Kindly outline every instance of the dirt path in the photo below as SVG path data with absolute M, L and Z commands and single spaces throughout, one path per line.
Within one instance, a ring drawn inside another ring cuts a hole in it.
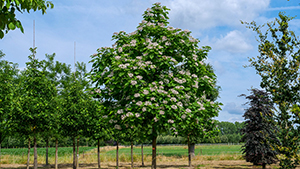
M 252 163 L 248 163 L 242 160 L 226 160 L 222 161 L 192 161 L 193 167 L 191 168 L 195 169 L 199 168 L 208 169 L 243 169 L 262 168 L 260 167 L 255 167 L 250 164 Z M 187 162 L 180 161 L 168 162 L 158 161 L 157 164 L 157 169 L 188 169 Z M 1 164 L 1 167 L 6 169 L 11 168 L 25 169 L 27 165 L 7 164 Z M 101 168 L 104 169 L 111 169 L 115 168 L 116 163 L 114 162 L 102 162 L 101 164 Z M 98 164 L 94 163 L 92 164 L 81 164 L 80 163 L 79 168 L 92 169 L 96 169 Z M 140 162 L 135 162 L 134 164 L 134 168 L 150 169 L 151 167 L 151 163 L 147 162 L 145 163 L 146 167 L 142 167 Z M 130 169 L 130 163 L 126 162 L 120 162 L 120 169 Z M 59 164 L 58 168 L 68 169 L 72 169 L 72 164 Z M 47 166 L 43 165 L 39 165 L 38 167 L 43 169 L 54 168 L 54 165 Z M 272 166 L 268 166 L 266 167 L 270 169 L 273 168 L 279 168 L 278 165 L 273 165 Z M 33 168 L 32 164 L 30 168 Z M 297 169 L 300 169 L 300 167 L 297 167 Z

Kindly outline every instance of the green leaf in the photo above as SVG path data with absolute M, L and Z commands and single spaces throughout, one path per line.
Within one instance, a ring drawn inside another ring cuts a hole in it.
M 1 40 L 4 36 L 4 34 L 2 30 L 0 30 L 0 38 Z
M 13 22 L 9 23 L 8 28 L 9 26 L 9 29 L 13 30 L 17 27 L 12 23 Z

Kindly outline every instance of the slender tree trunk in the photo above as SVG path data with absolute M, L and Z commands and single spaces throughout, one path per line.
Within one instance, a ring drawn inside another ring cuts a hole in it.
M 27 163 L 27 169 L 29 169 L 30 155 L 30 136 L 28 139 L 28 150 Z
M 49 165 L 48 160 L 48 150 L 49 142 L 49 138 L 47 138 L 46 141 L 46 165 Z
M 117 144 L 116 157 L 116 168 L 118 169 L 119 165 L 119 143 L 117 140 Z
M 55 151 L 55 169 L 58 169 L 58 162 L 57 164 L 58 157 L 58 138 L 56 138 L 56 142 Z
M 37 169 L 37 149 L 36 140 L 36 136 L 34 133 L 34 169 Z
M 151 169 L 156 169 L 156 141 L 157 137 L 158 136 L 153 136 L 152 145 L 152 164 Z M 154 135 L 156 134 L 156 132 L 154 128 L 153 126 L 152 133 Z
M 79 168 L 79 136 L 77 139 L 77 153 L 76 164 L 76 168 Z
M 131 168 L 133 168 L 133 142 L 131 140 Z
M 1 169 L 1 142 L 0 144 L 0 169 Z
M 73 169 L 76 169 L 76 154 L 75 141 L 75 135 L 73 138 Z
M 264 169 L 266 168 L 266 164 L 264 163 L 263 162 L 262 167 Z
M 189 146 L 190 150 L 191 158 L 195 157 L 195 143 L 190 143 L 190 148 Z
M 144 164 L 143 151 L 143 144 L 142 142 L 141 149 L 142 161 L 142 166 L 146 166 Z
M 97 153 L 98 157 L 98 168 L 100 169 L 101 168 L 100 161 L 100 139 L 98 139 Z
M 190 146 L 189 135 L 188 137 L 188 157 L 189 163 L 189 167 L 191 167 L 191 157 Z

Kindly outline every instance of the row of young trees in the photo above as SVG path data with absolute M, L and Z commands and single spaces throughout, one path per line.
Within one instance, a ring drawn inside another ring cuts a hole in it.
M 46 55 L 46 59 L 40 61 L 34 57 L 36 49 L 30 49 L 33 54 L 28 57 L 30 61 L 26 63 L 26 68 L 20 72 L 17 68 L 17 65 L 3 60 L 0 61 L 1 72 L 0 73 L 1 78 L 0 113 L 1 122 L 0 131 L 0 145 L 5 137 L 18 133 L 19 136 L 28 139 L 28 154 L 27 169 L 29 166 L 29 155 L 31 142 L 33 141 L 34 149 L 34 168 L 37 168 L 37 154 L 36 149 L 37 137 L 43 137 L 46 142 L 47 147 L 51 137 L 56 139 L 56 149 L 58 145 L 57 141 L 59 137 L 64 137 L 68 136 L 74 139 L 80 136 L 90 136 L 89 130 L 93 128 L 88 125 L 98 118 L 86 118 L 98 112 L 98 105 L 87 92 L 83 92 L 90 86 L 88 80 L 84 77 L 87 72 L 85 64 L 77 62 L 76 67 L 76 71 L 72 73 L 71 66 L 54 60 L 55 55 Z M 1 51 L 1 58 L 5 56 Z M 57 148 L 56 150 L 56 161 L 57 159 Z M 57 160 L 55 166 L 57 169 Z M 48 159 L 45 163 L 48 164 Z M 74 163 L 75 166 L 75 158 Z
M 167 8 L 159 3 L 156 3 L 144 13 L 144 19 L 135 32 L 128 34 L 122 31 L 113 35 L 116 42 L 113 48 L 98 48 L 98 53 L 93 55 L 91 61 L 93 69 L 88 74 L 84 63 L 76 63 L 76 72 L 72 72 L 70 66 L 54 60 L 55 55 L 46 55 L 46 59 L 40 61 L 35 58 L 36 49 L 30 49 L 32 53 L 29 58 L 25 69 L 19 72 L 15 64 L 1 60 L 1 80 L 6 83 L 1 83 L 0 90 L 0 116 L 1 120 L 0 133 L 0 142 L 11 133 L 17 133 L 28 139 L 28 154 L 27 169 L 29 165 L 29 155 L 30 147 L 32 140 L 34 147 L 34 168 L 37 168 L 37 137 L 43 137 L 48 147 L 50 137 L 55 138 L 56 142 L 56 160 L 55 168 L 57 168 L 57 154 L 58 138 L 67 136 L 73 138 L 73 168 L 78 168 L 78 159 L 76 159 L 76 140 L 78 153 L 79 137 L 89 137 L 98 141 L 98 167 L 100 168 L 99 144 L 101 139 L 105 140 L 114 139 L 117 143 L 117 155 L 118 153 L 118 144 L 123 141 L 130 142 L 132 149 L 134 141 L 142 143 L 148 139 L 152 139 L 152 168 L 156 168 L 156 144 L 157 136 L 162 133 L 170 133 L 175 136 L 180 136 L 187 139 L 189 155 L 189 165 L 191 165 L 191 152 L 197 139 L 213 137 L 219 133 L 216 123 L 212 118 L 217 116 L 221 104 L 216 101 L 219 87 L 215 86 L 216 82 L 216 77 L 211 66 L 204 63 L 210 48 L 206 46 L 199 49 L 197 45 L 199 41 L 190 36 L 190 31 L 177 29 L 167 26 Z
M 240 128 L 241 129 L 243 128 L 244 122 L 226 122 L 224 121 L 220 122 L 216 119 L 216 124 L 218 128 L 221 132 L 216 136 L 208 138 L 200 138 L 195 142 L 196 144 L 205 143 L 239 143 L 241 138 Z M 22 147 L 23 148 L 28 146 L 28 138 L 24 137 L 20 137 L 18 134 L 12 135 L 12 133 L 7 137 L 5 137 L 1 144 L 2 147 L 7 148 L 18 148 Z M 183 137 L 178 136 L 176 137 L 169 133 L 160 133 L 157 138 L 157 144 L 183 144 L 187 143 L 187 139 Z M 37 147 L 55 147 L 56 138 L 49 138 L 47 144 L 47 139 L 42 137 L 37 137 Z M 97 145 L 98 140 L 83 136 L 79 137 L 79 146 L 84 146 L 88 147 L 89 146 L 93 147 Z M 72 137 L 66 136 L 64 137 L 58 137 L 59 147 L 71 147 L 73 143 Z M 105 140 L 100 140 L 100 146 L 113 145 L 111 141 Z M 143 144 L 151 144 L 152 140 L 146 139 Z M 130 142 L 121 141 L 121 145 L 130 145 Z M 135 141 L 134 140 L 133 145 L 138 145 L 142 143 Z M 32 142 L 30 146 L 33 146 Z

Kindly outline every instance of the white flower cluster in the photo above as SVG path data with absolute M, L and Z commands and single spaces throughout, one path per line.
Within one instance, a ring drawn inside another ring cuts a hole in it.
M 200 87 L 198 85 L 198 81 L 194 81 L 195 83 L 196 84 L 191 86 L 197 88 Z
M 128 73 L 128 75 L 131 79 L 133 76 L 133 74 L 132 73 Z
M 173 122 L 174 124 L 174 120 L 169 119 L 167 122 L 172 124 Z
M 186 79 L 179 79 L 176 77 L 175 76 L 174 81 L 175 81 L 180 84 L 182 84 L 186 82 Z
M 191 111 L 188 107 L 186 110 L 187 113 L 191 113 Z
M 175 132 L 176 128 L 175 127 L 171 127 L 170 130 L 174 130 Z
M 185 74 L 185 71 L 181 70 L 178 72 L 183 75 Z
M 177 102 L 177 104 L 176 102 L 177 106 L 182 107 L 183 107 L 183 106 L 182 102 Z
M 176 105 L 171 105 L 171 108 L 175 109 L 173 110 L 177 109 L 177 106 Z
M 119 109 L 117 112 L 118 114 L 122 114 L 123 113 L 123 109 Z
M 136 104 L 136 105 L 141 106 L 142 104 L 141 100 L 140 102 L 139 100 Z
M 169 82 L 169 80 L 168 79 L 164 79 L 164 81 L 167 85 Z
M 177 89 L 182 89 L 180 90 L 184 89 L 184 86 L 181 85 L 179 86 L 174 87 Z
M 149 101 L 147 101 L 146 100 L 145 105 L 151 105 L 153 104 Z
M 157 122 L 159 120 L 155 117 L 154 116 L 154 121 Z
M 144 94 L 146 95 L 150 93 L 149 92 L 148 90 L 144 90 L 143 93 Z
M 127 63 L 125 64 L 121 64 L 117 67 L 123 68 L 121 69 L 125 69 L 131 64 Z
M 109 116 L 106 115 L 102 116 L 102 118 L 109 118 L 107 117 Z
M 168 25 L 167 30 L 172 31 L 174 30 L 174 28 L 170 26 L 169 27 Z
M 130 43 L 131 46 L 136 46 L 136 42 L 137 42 L 134 38 Z
M 155 97 L 151 97 L 150 99 L 151 101 L 155 101 Z
M 116 124 L 114 127 L 116 129 L 121 130 L 122 129 L 121 126 Z
M 172 93 L 176 95 L 180 93 L 174 89 L 170 89 L 168 90 L 172 92 Z
M 137 31 L 132 32 L 128 34 L 131 35 L 129 36 L 137 34 Z
M 143 77 L 139 75 L 137 76 L 136 76 L 140 81 Z
M 133 85 L 136 85 L 137 83 L 137 82 L 133 80 L 134 81 L 131 81 L 132 86 Z
M 135 93 L 134 96 L 135 97 L 140 97 L 140 94 L 139 93 Z
M 118 50 L 119 54 L 120 53 L 123 51 L 122 47 L 119 47 Z
M 129 113 L 126 113 L 127 118 L 128 117 L 133 116 L 133 113 L 131 112 L 127 112 Z
M 163 99 L 163 103 L 166 104 L 169 102 L 165 100 L 164 101 Z
M 178 101 L 177 100 L 175 97 L 171 97 L 171 99 L 170 100 L 174 102 Z
M 184 114 L 180 117 L 183 119 L 185 119 L 186 118 L 186 114 Z
M 147 110 L 146 107 L 143 107 L 142 110 L 144 112 Z
M 136 118 L 140 117 L 140 115 L 141 114 L 137 113 L 135 114 Z
M 165 112 L 161 110 L 160 109 L 159 114 L 164 115 L 165 113 Z
M 117 60 L 121 59 L 121 56 L 115 56 L 116 61 Z
M 108 77 L 112 77 L 114 74 L 112 71 L 108 76 Z
M 96 89 L 95 92 L 97 93 L 101 93 L 101 90 L 100 89 Z

